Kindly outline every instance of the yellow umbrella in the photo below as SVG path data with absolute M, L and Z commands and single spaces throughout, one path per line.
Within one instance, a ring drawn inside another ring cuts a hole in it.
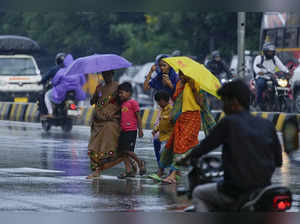
M 204 65 L 200 64 L 192 59 L 188 57 L 181 56 L 179 57 L 174 57 L 164 58 L 163 60 L 169 64 L 176 72 L 179 72 L 179 70 L 185 75 L 191 78 L 197 82 L 200 86 L 200 88 L 209 93 L 219 98 L 217 94 L 217 90 L 221 87 L 221 85 L 219 81 Z

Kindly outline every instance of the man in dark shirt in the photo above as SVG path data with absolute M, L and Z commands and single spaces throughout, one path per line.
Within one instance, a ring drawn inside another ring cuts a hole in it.
M 209 136 L 202 141 L 191 153 L 186 159 L 197 158 L 217 148 L 218 146 L 223 145 L 222 157 L 224 169 L 224 180 L 216 184 L 201 185 L 195 188 L 193 195 L 197 211 L 210 211 L 219 208 L 225 208 L 235 201 L 239 196 L 250 191 L 265 187 L 271 184 L 271 178 L 276 167 L 282 166 L 282 150 L 273 123 L 265 119 L 253 116 L 249 112 L 250 91 L 244 82 L 238 80 L 225 84 L 222 88 L 218 90 L 218 95 L 220 95 L 223 102 L 223 109 L 226 115 L 217 125 L 212 131 Z

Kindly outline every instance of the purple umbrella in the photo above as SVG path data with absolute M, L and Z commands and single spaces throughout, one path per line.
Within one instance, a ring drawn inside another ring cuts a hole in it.
M 100 73 L 106 71 L 114 70 L 131 67 L 131 63 L 124 58 L 120 56 L 113 54 L 95 54 L 93 55 L 79 58 L 74 61 L 67 70 L 65 74 L 66 75 L 83 74 Z

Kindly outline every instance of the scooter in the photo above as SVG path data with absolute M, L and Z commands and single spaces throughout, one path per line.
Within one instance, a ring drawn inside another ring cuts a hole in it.
M 69 132 L 72 130 L 73 124 L 73 120 L 80 116 L 81 112 L 79 108 L 77 107 L 77 103 L 75 99 L 75 91 L 71 91 L 67 92 L 65 100 L 60 104 L 54 104 L 53 115 L 53 117 L 47 117 L 45 118 L 41 117 L 41 122 L 43 130 L 47 132 L 51 129 L 52 126 L 60 126 L 64 132 Z
M 291 191 L 287 188 L 282 186 L 270 185 L 270 186 L 260 189 L 254 191 L 240 196 L 240 198 L 233 204 L 226 209 L 219 212 L 229 211 L 227 212 L 283 212 L 291 208 L 292 204 L 292 195 Z M 187 180 L 185 181 L 186 185 L 182 187 L 177 187 L 177 195 L 180 196 L 186 195 L 188 199 L 192 199 L 192 193 L 196 186 L 203 184 L 211 183 L 215 183 L 223 179 L 224 174 L 221 153 L 211 153 L 207 155 L 201 157 L 192 163 L 190 168 L 185 177 Z M 195 207 L 191 206 L 185 209 L 186 212 L 196 212 Z

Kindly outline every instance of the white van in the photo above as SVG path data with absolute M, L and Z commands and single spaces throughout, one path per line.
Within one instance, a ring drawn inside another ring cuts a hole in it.
M 39 69 L 35 60 L 32 56 L 28 55 L 23 55 L 0 55 L 0 101 L 26 102 L 35 102 L 39 93 L 43 90 L 43 86 L 37 83 L 42 79 Z

